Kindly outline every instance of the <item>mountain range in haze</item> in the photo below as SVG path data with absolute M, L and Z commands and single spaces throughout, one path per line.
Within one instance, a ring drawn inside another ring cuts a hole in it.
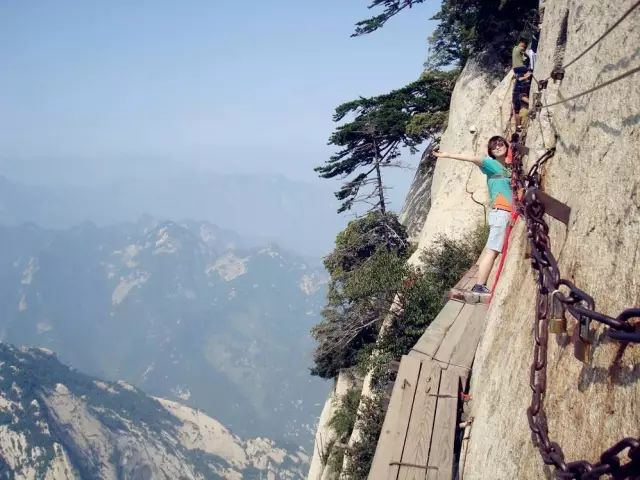
M 345 225 L 348 218 L 336 215 L 337 203 L 332 195 L 333 184 L 321 185 L 289 180 L 282 176 L 201 174 L 187 172 L 167 178 L 142 178 L 97 186 L 29 186 L 0 176 L 0 224 L 13 225 L 29 222 L 48 228 L 67 228 L 89 219 L 100 226 L 135 220 L 144 214 L 173 219 L 192 218 L 210 222 L 236 232 L 256 245 L 271 241 L 304 255 L 321 256 L 330 251 L 336 234 Z
M 243 437 L 267 436 L 283 444 L 310 447 L 316 417 L 319 412 L 318 398 L 322 398 L 330 386 L 309 374 L 313 342 L 308 331 L 316 323 L 324 301 L 326 274 L 319 260 L 309 260 L 273 245 L 249 246 L 241 236 L 208 223 L 160 221 L 148 216 L 135 222 L 99 227 L 89 221 L 68 229 L 50 230 L 30 224 L 14 227 L 0 227 L 0 340 L 19 345 L 31 345 L 52 349 L 66 363 L 89 374 L 113 381 L 123 379 L 150 394 L 182 402 L 205 411 Z

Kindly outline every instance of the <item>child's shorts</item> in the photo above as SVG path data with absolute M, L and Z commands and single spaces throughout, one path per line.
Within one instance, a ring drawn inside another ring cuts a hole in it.
M 498 209 L 491 209 L 489 213 L 489 234 L 486 246 L 487 248 L 501 253 L 505 237 L 506 229 L 511 217 L 511 213 L 507 211 Z

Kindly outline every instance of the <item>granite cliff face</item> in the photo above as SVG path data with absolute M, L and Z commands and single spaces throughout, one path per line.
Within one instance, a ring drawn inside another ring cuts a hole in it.
M 595 297 L 597 309 L 614 317 L 624 308 L 640 305 L 640 162 L 636 159 L 640 144 L 640 97 L 637 93 L 640 77 L 636 74 L 595 92 L 550 108 L 544 108 L 528 129 L 526 166 L 551 145 L 558 149 L 544 171 L 544 190 L 573 209 L 568 227 L 551 220 L 552 249 L 559 261 L 561 274 Z M 530 402 L 529 369 L 532 357 L 535 286 L 528 259 L 524 259 L 525 237 L 522 219 L 514 229 L 505 268 L 488 314 L 486 330 L 477 351 L 471 381 L 473 427 L 464 472 L 464 479 L 538 479 L 552 476 L 532 442 L 525 412 Z M 572 346 L 560 337 L 550 339 L 548 379 L 546 403 L 550 436 L 562 446 L 568 460 L 585 459 L 595 463 L 602 451 L 623 437 L 640 435 L 640 346 L 629 345 L 626 349 L 600 335 L 599 328 L 592 365 L 585 365 L 572 356 Z M 487 197 L 484 177 L 473 165 L 444 159 L 433 166 L 426 164 L 417 174 L 402 215 L 419 247 L 410 262 L 419 264 L 419 251 L 432 245 L 439 234 L 461 239 L 483 220 Z M 486 141 L 491 135 L 504 135 L 509 120 L 512 73 L 492 71 L 486 58 L 468 61 L 453 92 L 447 129 L 442 136 L 441 150 L 486 155 Z M 542 3 L 545 9 L 535 74 L 539 79 L 548 77 L 557 58 L 573 59 L 631 6 L 630 0 L 609 5 L 594 1 L 553 0 Z M 565 99 L 628 71 L 640 63 L 640 9 L 636 10 L 597 46 L 567 70 L 562 82 L 551 82 L 542 96 L 543 105 Z M 567 36 L 560 33 L 566 15 Z
M 552 249 L 558 259 L 561 273 L 595 298 L 597 310 L 616 317 L 624 308 L 640 305 L 640 163 L 637 158 L 640 147 L 640 78 L 637 74 L 578 99 L 545 109 L 529 129 L 527 144 L 530 148 L 529 164 L 548 146 L 555 143 L 558 151 L 549 162 L 544 175 L 544 190 L 572 208 L 569 226 L 550 220 Z M 478 349 L 472 379 L 474 423 L 464 478 L 485 478 L 490 471 L 493 478 L 539 479 L 550 475 L 532 443 L 525 413 L 531 399 L 528 374 L 532 356 L 532 324 L 535 288 L 527 259 L 523 259 L 524 225 L 519 221 L 512 237 L 512 247 L 487 320 L 486 332 Z M 626 349 L 602 336 L 602 327 L 597 332 L 592 365 L 585 365 L 572 356 L 572 345 L 565 345 L 561 337 L 550 336 L 546 404 L 550 438 L 560 444 L 568 460 L 598 461 L 601 452 L 625 436 L 639 437 L 640 431 L 640 346 L 630 344 Z M 565 99 L 615 77 L 640 64 L 640 11 L 636 10 L 593 49 L 568 69 L 562 82 L 550 83 L 541 100 L 545 104 Z M 631 6 L 630 0 L 607 5 L 601 1 L 546 1 L 539 53 L 534 75 L 544 79 L 552 69 L 564 16 L 568 15 L 565 63 L 573 59 Z

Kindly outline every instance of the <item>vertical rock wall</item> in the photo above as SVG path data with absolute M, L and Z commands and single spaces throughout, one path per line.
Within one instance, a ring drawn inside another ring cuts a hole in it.
M 625 307 L 640 306 L 640 133 L 640 73 L 578 99 L 546 109 L 530 126 L 527 142 L 531 149 L 529 163 L 549 145 L 556 143 L 558 152 L 549 162 L 544 175 L 544 190 L 573 208 L 568 227 L 550 219 L 552 250 L 558 258 L 561 274 L 595 297 L 597 310 L 615 316 Z M 535 288 L 528 261 L 523 258 L 524 228 L 521 220 L 514 230 L 505 269 L 488 315 L 486 331 L 477 353 L 472 379 L 474 421 L 464 475 L 464 479 L 528 479 L 551 478 L 551 470 L 544 466 L 537 449 L 533 446 L 525 412 L 530 402 L 529 369 L 532 357 L 532 328 Z M 568 461 L 584 459 L 595 463 L 602 451 L 625 436 L 640 437 L 640 346 L 629 345 L 626 349 L 603 336 L 599 327 L 592 365 L 579 363 L 565 337 L 550 335 L 548 361 L 548 383 L 545 401 L 550 437 L 561 445 Z M 544 20 L 535 77 L 546 78 L 552 68 L 563 18 L 568 14 L 568 24 L 565 63 L 574 58 L 630 7 L 633 1 L 603 2 L 592 0 L 548 0 L 545 4 Z M 640 9 L 636 10 L 610 35 L 568 69 L 563 82 L 550 85 L 543 95 L 543 103 L 551 103 L 584 91 L 640 65 Z
M 399 216 L 399 220 L 406 228 L 410 241 L 416 242 L 421 231 L 431 206 L 431 189 L 433 173 L 435 169 L 435 162 L 431 154 L 434 148 L 434 144 L 430 144 L 425 150 L 422 155 L 410 189 L 408 193 L 402 210 Z

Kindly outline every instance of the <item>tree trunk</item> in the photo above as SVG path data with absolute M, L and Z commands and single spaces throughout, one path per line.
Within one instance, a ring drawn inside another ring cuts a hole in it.
M 380 163 L 381 159 L 378 145 L 375 139 L 373 139 L 374 148 L 376 157 L 375 164 L 375 168 L 377 179 L 377 187 L 379 199 L 380 210 L 383 216 L 387 215 L 386 214 L 386 205 L 385 200 L 382 180 Z

